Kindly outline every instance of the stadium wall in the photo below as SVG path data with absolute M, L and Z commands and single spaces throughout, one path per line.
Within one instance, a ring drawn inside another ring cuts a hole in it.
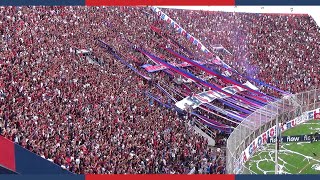
M 250 174 L 251 172 L 246 170 L 244 165 L 259 147 L 267 143 L 267 138 L 275 136 L 277 131 L 276 124 L 276 119 L 280 123 L 281 131 L 285 131 L 302 123 L 320 116 L 320 89 L 289 96 L 282 99 L 276 102 L 271 103 L 253 113 L 242 122 L 233 132 L 227 140 L 227 173 L 232 174 Z
M 5 138 L 0 135 L 0 174 L 36 174 L 40 175 L 41 174 L 72 174 L 72 173 L 49 161 L 35 154 Z

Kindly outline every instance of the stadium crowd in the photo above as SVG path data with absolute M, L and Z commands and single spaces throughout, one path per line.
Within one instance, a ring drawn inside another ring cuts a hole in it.
M 195 132 L 191 123 L 173 111 L 160 107 L 143 95 L 148 91 L 164 97 L 158 90 L 122 64 L 97 44 L 96 39 L 100 39 L 109 44 L 135 67 L 142 72 L 141 65 L 151 61 L 130 48 L 135 45 L 161 56 L 166 56 L 157 48 L 159 42 L 154 38 L 155 34 L 149 28 L 153 21 L 163 27 L 148 8 L 129 7 L 0 7 L 0 67 L 0 134 L 47 159 L 75 173 L 95 173 L 124 174 L 147 173 L 198 173 L 203 174 L 224 173 L 224 152 L 220 149 L 209 149 L 207 140 Z M 164 10 L 174 19 L 203 42 L 210 44 L 220 44 L 231 51 L 233 56 L 224 54 L 222 58 L 240 72 L 251 73 L 251 67 L 256 67 L 254 74 L 249 74 L 280 88 L 293 92 L 303 91 L 313 86 L 318 87 L 319 70 L 319 33 L 315 24 L 309 16 L 276 16 L 226 13 L 213 13 L 198 11 L 170 10 Z M 85 49 L 91 51 L 101 64 L 99 65 L 76 54 L 78 49 Z M 202 54 L 181 38 L 175 40 L 199 56 Z M 218 144 L 223 145 L 226 136 L 215 131 Z M 157 82 L 166 83 L 164 76 L 158 73 Z M 169 29 L 165 29 L 173 37 L 179 36 Z M 273 70 L 263 71 L 268 68 L 273 68 Z M 285 82 L 290 82 L 289 87 Z
M 195 172 L 208 173 L 224 173 L 223 160 L 218 153 L 208 149 L 206 140 L 195 133 L 193 129 L 171 111 L 155 106 L 150 106 L 148 101 L 143 95 L 143 91 L 148 85 L 132 72 L 97 46 L 94 39 L 99 37 L 109 43 L 114 45 L 115 49 L 120 50 L 122 46 L 116 42 L 118 34 L 125 33 L 129 38 L 131 34 L 121 31 L 121 21 L 131 15 L 124 16 L 121 8 L 84 8 L 66 7 L 58 8 L 24 7 L 26 8 L 7 7 L 1 9 L 1 45 L 2 49 L 1 64 L 1 134 L 26 148 L 75 173 L 109 173 L 113 174 L 150 173 L 189 173 L 193 168 Z M 82 49 L 93 49 L 95 56 L 101 58 L 105 66 L 100 66 L 81 59 L 74 54 L 75 48 Z M 140 19 L 129 19 L 135 25 L 140 23 Z M 144 13 L 137 10 L 132 13 Z
M 243 13 L 235 13 L 189 10 L 167 9 L 163 9 L 163 12 L 167 14 L 175 20 L 179 24 L 184 24 L 184 28 L 202 42 L 211 50 L 221 45 L 233 54 L 223 53 L 221 57 L 224 61 L 239 72 L 249 76 L 263 81 L 281 89 L 294 93 L 300 92 L 319 87 L 320 70 L 320 66 L 318 62 L 320 58 L 320 43 L 319 27 L 310 15 L 284 14 L 265 14 Z M 182 44 L 190 44 L 183 38 L 178 38 Z M 192 53 L 197 51 L 191 44 L 188 48 L 193 49 Z M 160 23 L 161 27 L 166 27 L 166 23 Z M 268 92 L 268 89 L 261 87 L 263 90 Z M 177 33 L 170 33 L 177 37 Z

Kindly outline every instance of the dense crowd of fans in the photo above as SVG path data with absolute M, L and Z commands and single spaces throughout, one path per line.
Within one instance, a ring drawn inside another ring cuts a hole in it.
M 221 45 L 233 54 L 224 53 L 223 60 L 238 71 L 252 77 L 266 82 L 281 89 L 295 93 L 319 87 L 320 70 L 320 66 L 318 62 L 320 58 L 320 40 L 319 27 L 310 15 L 283 14 L 285 15 L 271 14 L 234 13 L 203 11 L 177 10 L 175 9 L 164 9 L 163 11 L 175 20 L 178 24 L 185 24 L 184 28 L 200 40 L 207 47 L 213 52 L 215 45 Z M 187 44 L 181 37 L 182 44 Z M 268 92 L 267 88 L 261 88 Z M 193 52 L 198 52 L 191 46 L 194 50 Z
M 1 45 L 2 49 L 1 64 L 1 134 L 26 148 L 75 173 L 188 173 L 193 169 L 199 170 L 203 168 L 203 173 L 223 173 L 223 161 L 218 153 L 208 149 L 206 140 L 195 133 L 193 129 L 171 111 L 155 106 L 151 106 L 142 93 L 147 85 L 141 79 L 115 59 L 110 56 L 97 46 L 94 38 L 100 38 L 113 45 L 116 50 L 122 51 L 123 44 L 119 43 L 122 33 L 130 40 L 134 40 L 139 33 L 138 28 L 134 31 L 124 26 L 137 26 L 143 19 L 129 17 L 143 14 L 143 10 L 130 11 L 126 15 L 124 9 L 118 8 L 76 8 L 72 7 L 54 8 L 6 8 L 1 8 Z M 103 61 L 104 66 L 99 66 L 80 59 L 74 53 L 76 49 L 92 49 L 96 56 Z M 120 24 L 129 20 L 132 24 Z M 208 166 L 210 170 L 206 171 Z
M 151 75 L 144 71 L 140 66 L 152 62 L 133 47 L 142 48 L 172 62 L 177 60 L 158 47 L 167 43 L 150 30 L 150 25 L 164 26 L 148 8 L 126 7 L 0 7 L 0 134 L 47 159 L 75 173 L 99 173 L 121 174 L 144 173 L 198 173 L 203 174 L 224 173 L 224 152 L 220 149 L 212 149 L 208 147 L 208 140 L 197 134 L 188 120 L 174 111 L 159 106 L 145 96 L 146 92 L 154 94 L 164 103 L 170 103 L 165 94 L 156 88 L 156 84 L 174 89 L 177 85 L 172 82 L 173 78 L 166 74 L 174 74 L 169 71 L 156 73 Z M 313 86 L 318 87 L 319 70 L 319 33 L 318 28 L 309 16 L 296 16 L 283 15 L 279 16 L 225 13 L 215 13 L 199 11 L 171 10 L 165 9 L 167 13 L 180 24 L 206 44 L 220 44 L 232 52 L 232 55 L 222 54 L 221 58 L 241 72 L 246 73 L 276 86 L 292 92 L 303 91 Z M 134 67 L 143 74 L 152 78 L 152 83 L 146 81 L 124 65 L 97 43 L 96 39 L 100 39 L 108 44 Z M 197 56 L 193 58 L 204 56 L 187 42 L 179 37 L 169 28 L 162 29 Z M 213 130 L 219 147 L 224 145 L 226 135 Z M 90 51 L 92 55 L 89 61 L 78 53 L 82 48 Z M 189 84 L 192 91 L 200 92 L 205 90 L 194 84 Z M 235 126 L 236 124 L 222 118 L 215 118 L 223 123 Z M 181 97 L 189 94 L 188 89 L 180 87 Z M 225 87 L 223 82 L 212 79 L 211 81 Z M 197 69 L 187 68 L 191 72 L 198 73 Z M 210 117 L 205 110 L 203 116 Z M 291 84 L 285 87 L 286 81 Z

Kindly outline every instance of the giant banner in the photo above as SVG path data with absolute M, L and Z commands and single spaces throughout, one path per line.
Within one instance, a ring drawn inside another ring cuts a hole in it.
M 150 73 L 159 71 L 163 70 L 168 69 L 166 66 L 160 65 L 159 64 L 155 65 L 146 64 L 142 66 L 146 71 L 150 72 Z M 192 65 L 186 62 L 182 62 L 184 63 L 169 63 L 172 65 L 176 67 L 188 67 L 192 66 Z M 196 61 L 198 63 L 202 65 L 207 64 L 206 62 Z
M 201 93 L 195 94 L 192 96 L 188 96 L 180 101 L 176 102 L 176 106 L 181 109 L 184 110 L 186 109 L 186 104 L 190 106 L 194 109 L 205 103 L 209 103 L 215 100 L 216 99 L 223 99 L 229 97 L 229 96 L 217 91 L 209 90 L 211 91 L 206 91 Z M 245 91 L 246 90 L 242 88 L 234 85 L 235 86 L 230 86 L 223 88 L 221 89 L 233 95 L 239 92 Z M 248 85 L 256 87 L 249 82 L 247 82 L 243 84 L 247 86 L 249 86 Z

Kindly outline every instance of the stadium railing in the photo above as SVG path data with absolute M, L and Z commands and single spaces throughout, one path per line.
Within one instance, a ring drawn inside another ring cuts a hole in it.
M 290 121 L 296 117 L 301 116 L 303 112 L 314 110 L 320 107 L 320 89 L 314 89 L 314 90 L 286 96 L 279 100 L 275 102 L 273 102 L 254 112 L 245 119 L 242 123 L 238 125 L 230 135 L 227 141 L 226 152 L 226 170 L 228 174 L 252 174 L 253 172 L 246 168 L 243 164 L 240 159 L 242 154 L 245 150 L 257 137 L 265 132 L 272 127 L 276 125 L 277 119 L 279 123 L 284 123 Z

